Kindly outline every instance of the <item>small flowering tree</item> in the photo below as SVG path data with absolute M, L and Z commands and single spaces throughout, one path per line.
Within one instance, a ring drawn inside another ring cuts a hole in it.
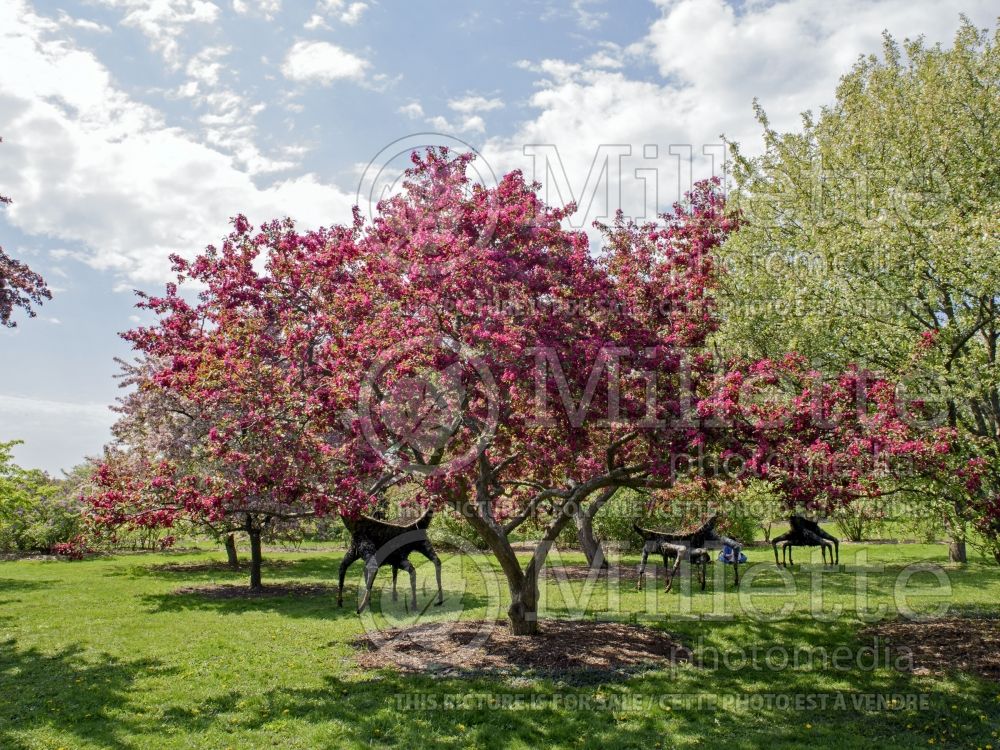
M 323 264 L 323 280 L 310 279 L 294 258 L 313 249 L 333 262 L 340 239 L 350 245 L 351 230 L 300 236 L 286 223 L 271 223 L 255 234 L 244 217 L 234 220 L 234 231 L 219 249 L 212 247 L 192 263 L 174 257 L 179 284 L 190 279 L 204 286 L 194 304 L 185 299 L 177 284 L 169 284 L 163 297 L 142 296 L 140 306 L 157 314 L 157 324 L 123 334 L 144 359 L 124 373 L 136 390 L 123 400 L 115 432 L 118 444 L 109 450 L 95 477 L 99 490 L 87 499 L 96 522 L 107 526 L 170 526 L 182 519 L 218 532 L 239 529 L 248 535 L 251 548 L 250 587 L 261 588 L 262 539 L 350 501 L 334 484 L 336 453 L 327 440 L 332 421 L 321 390 L 314 390 L 310 355 L 327 332 L 312 328 L 303 310 L 319 284 L 334 283 L 333 269 Z M 264 251 L 267 265 L 260 273 L 253 264 Z

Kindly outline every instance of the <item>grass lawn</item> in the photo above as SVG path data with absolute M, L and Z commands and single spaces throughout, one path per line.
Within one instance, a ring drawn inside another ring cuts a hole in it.
M 255 598 L 210 598 L 200 593 L 175 593 L 179 588 L 245 581 L 245 574 L 197 564 L 222 560 L 222 551 L 129 555 L 76 562 L 22 561 L 0 563 L 0 746 L 1 750 L 114 748 L 193 749 L 388 747 L 578 748 L 741 747 L 999 747 L 1000 685 L 963 674 L 907 674 L 882 663 L 874 669 L 804 658 L 811 648 L 853 654 L 874 642 L 861 634 L 865 617 L 894 616 L 903 607 L 922 613 L 947 603 L 952 612 L 1000 616 L 1000 568 L 976 561 L 963 569 L 948 567 L 943 545 L 843 545 L 840 572 L 823 573 L 808 550 L 796 550 L 797 567 L 791 579 L 775 569 L 770 549 L 750 549 L 748 575 L 739 594 L 713 580 L 706 591 L 676 590 L 664 596 L 661 584 L 638 593 L 628 580 L 616 595 L 603 579 L 593 584 L 548 581 L 545 615 L 629 618 L 666 630 L 694 651 L 702 666 L 681 666 L 608 681 L 524 675 L 455 678 L 360 672 L 354 663 L 351 641 L 371 625 L 402 625 L 413 620 L 387 597 L 388 570 L 379 573 L 374 616 L 359 618 L 353 611 L 361 566 L 352 567 L 344 610 L 324 594 Z M 486 558 L 445 554 L 446 605 L 426 613 L 433 618 L 484 618 L 496 611 L 504 587 Z M 340 550 L 304 550 L 268 554 L 264 582 L 334 584 Z M 946 589 L 931 572 L 916 572 L 901 589 L 899 572 L 927 560 L 944 568 Z M 431 599 L 431 567 L 419 565 L 421 606 Z M 800 653 L 800 664 L 781 667 L 780 648 Z M 492 695 L 520 696 L 506 709 L 486 701 Z M 903 697 L 897 707 L 878 702 L 878 695 Z M 757 647 L 756 664 L 734 652 Z M 569 554 L 561 562 L 578 565 L 583 558 Z M 716 703 L 696 708 L 698 694 Z

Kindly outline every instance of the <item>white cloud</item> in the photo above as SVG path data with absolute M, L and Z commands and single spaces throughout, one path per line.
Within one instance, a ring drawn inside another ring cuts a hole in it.
M 0 66 L 0 132 L 4 133 L 5 190 L 18 198 L 6 213 L 6 219 L 26 233 L 51 237 L 72 244 L 67 256 L 82 258 L 96 268 L 112 269 L 135 281 L 158 282 L 168 277 L 168 253 L 191 254 L 226 233 L 228 217 L 243 211 L 256 222 L 287 214 L 310 226 L 349 220 L 353 196 L 307 173 L 260 187 L 253 182 L 251 170 L 239 167 L 220 147 L 166 123 L 158 111 L 123 94 L 94 55 L 61 39 L 50 39 L 51 24 L 29 12 L 22 0 L 0 4 L 0 28 L 4 29 L 5 65 Z
M 463 97 L 449 100 L 448 105 L 451 110 L 465 114 L 469 114 L 492 111 L 504 107 L 504 102 L 498 98 L 487 98 L 476 95 L 468 95 Z
M 418 119 L 424 117 L 424 111 L 419 102 L 411 102 L 397 109 L 398 113 L 403 114 L 412 119 Z
M 282 66 L 282 72 L 288 79 L 299 82 L 327 85 L 338 79 L 362 79 L 369 63 L 357 56 L 331 43 L 319 41 L 298 41 L 290 49 Z
M 491 139 L 483 150 L 496 173 L 519 167 L 545 184 L 551 202 L 590 201 L 583 189 L 590 171 L 593 187 L 609 153 L 608 168 L 617 173 L 616 143 L 631 148 L 610 191 L 599 190 L 589 215 L 583 206 L 573 221 L 580 228 L 617 207 L 620 188 L 622 209 L 635 216 L 647 215 L 653 205 L 664 211 L 690 183 L 685 171 L 678 170 L 678 157 L 669 153 L 670 144 L 691 145 L 695 154 L 693 179 L 709 175 L 713 157 L 702 153 L 703 146 L 719 145 L 722 133 L 752 154 L 761 147 L 760 131 L 752 112 L 752 99 L 758 96 L 776 128 L 797 128 L 801 111 L 818 108 L 833 99 L 837 82 L 860 55 L 880 51 L 883 28 L 898 38 L 927 34 L 928 40 L 949 43 L 960 21 L 956 8 L 929 0 L 848 0 L 834 5 L 823 0 L 784 0 L 748 3 L 737 10 L 722 0 L 660 0 L 661 14 L 644 37 L 625 51 L 624 56 L 656 69 L 661 76 L 634 78 L 617 64 L 623 54 L 608 45 L 585 62 L 561 60 L 522 61 L 519 67 L 539 73 L 538 88 L 528 102 L 537 112 L 510 136 Z M 992 25 L 996 11 L 992 0 L 968 0 L 965 11 L 979 25 Z M 524 153 L 530 144 L 550 144 L 558 150 L 559 162 Z M 644 144 L 656 144 L 655 157 L 645 159 Z M 565 172 L 565 177 L 534 170 L 546 167 Z M 552 190 L 561 180 L 563 189 L 561 196 Z M 634 169 L 651 170 L 640 178 Z
M 445 117 L 438 115 L 427 119 L 426 122 L 437 131 L 444 134 L 448 134 L 460 132 L 485 132 L 485 123 L 483 119 L 476 115 L 467 116 L 455 121 L 450 121 Z
M 306 30 L 329 29 L 330 27 L 327 21 L 334 16 L 343 24 L 351 26 L 358 24 L 369 6 L 368 3 L 358 1 L 349 3 L 345 0 L 320 0 L 314 12 L 307 21 L 304 27 Z
M 485 132 L 485 124 L 483 118 L 477 115 L 464 117 L 459 128 L 462 131 Z
M 238 92 L 223 84 L 221 79 L 224 72 L 233 72 L 224 64 L 224 60 L 231 52 L 231 48 L 223 46 L 210 46 L 200 51 L 188 61 L 185 71 L 189 80 L 177 89 L 176 95 L 191 100 L 193 104 L 205 110 L 198 120 L 204 127 L 203 135 L 206 142 L 219 149 L 232 155 L 254 175 L 285 170 L 295 166 L 296 162 L 270 158 L 261 153 L 254 143 L 256 132 L 255 117 L 267 107 L 261 102 L 254 103 Z
M 623 52 L 616 44 L 610 43 L 604 43 L 599 51 L 588 57 L 585 64 L 590 68 L 601 68 L 618 69 L 624 67 L 623 56 Z
M 222 60 L 231 52 L 231 48 L 223 46 L 207 47 L 190 59 L 186 67 L 186 74 L 196 82 L 211 86 L 218 84 L 221 71 L 223 67 Z
M 478 112 L 488 112 L 501 108 L 505 105 L 500 98 L 488 98 L 473 94 L 469 94 L 465 96 L 448 100 L 448 107 L 459 115 L 457 119 L 452 120 L 441 115 L 429 116 L 424 120 L 433 129 L 444 134 L 465 133 L 475 132 L 480 133 L 485 132 L 486 126 L 484 119 Z M 414 119 L 418 119 L 424 116 L 424 111 L 420 103 L 414 102 L 401 107 L 398 111 Z
M 123 24 L 137 28 L 149 39 L 154 50 L 158 51 L 173 68 L 180 66 L 180 49 L 178 41 L 189 24 L 210 24 L 219 20 L 220 8 L 207 0 L 131 0 L 97 0 L 104 5 L 124 10 Z
M 281 9 L 282 5 L 282 0 L 233 0 L 232 5 L 235 12 L 241 15 L 256 15 L 268 19 L 273 19 Z
M 595 29 L 599 27 L 602 21 L 606 19 L 609 14 L 605 11 L 594 11 L 590 10 L 591 7 L 602 4 L 604 0 L 573 0 L 571 6 L 576 16 L 578 24 L 583 28 L 588 29 Z
M 107 26 L 87 19 L 76 18 L 70 16 L 64 11 L 60 11 L 58 18 L 59 25 L 64 28 L 74 28 L 97 33 L 110 33 L 111 29 Z
M 314 14 L 305 22 L 303 29 L 308 30 L 328 29 L 330 28 L 323 16 L 319 14 Z
M 563 0 L 556 2 L 550 2 L 541 15 L 541 21 L 549 21 L 567 18 L 574 20 L 579 27 L 586 30 L 596 30 L 608 16 L 608 12 L 599 10 L 591 10 L 592 7 L 603 5 L 605 0 L 572 0 L 567 7 Z
M 361 17 L 368 6 L 365 2 L 352 2 L 339 16 L 340 20 L 347 25 L 355 25 L 360 21 Z

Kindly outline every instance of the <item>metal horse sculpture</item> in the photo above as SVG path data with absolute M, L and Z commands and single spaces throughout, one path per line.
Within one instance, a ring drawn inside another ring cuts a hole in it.
M 703 591 L 706 586 L 707 566 L 711 559 L 708 547 L 721 547 L 726 544 L 733 549 L 733 563 L 735 578 L 735 587 L 739 588 L 739 562 L 742 544 L 736 540 L 718 534 L 714 529 L 719 516 L 713 515 L 699 527 L 687 532 L 667 532 L 643 528 L 634 523 L 633 528 L 644 540 L 642 558 L 639 568 L 639 577 L 638 588 L 642 588 L 645 578 L 645 567 L 650 553 L 661 553 L 667 574 L 665 591 L 670 591 L 682 559 L 687 557 L 692 565 L 698 566 L 700 587 Z M 670 558 L 674 560 L 673 566 L 668 565 Z
M 365 565 L 365 591 L 363 599 L 357 610 L 359 614 L 368 606 L 374 581 L 379 567 L 391 566 L 393 575 L 392 600 L 397 600 L 396 582 L 400 568 L 410 574 L 411 606 L 416 610 L 416 571 L 408 558 L 411 552 L 419 552 L 434 564 L 438 592 L 436 604 L 443 604 L 443 593 L 441 581 L 441 563 L 426 534 L 434 513 L 429 508 L 421 517 L 408 524 L 396 524 L 364 515 L 351 519 L 344 517 L 343 521 L 351 535 L 351 543 L 340 565 L 337 604 L 341 607 L 345 575 L 350 565 L 361 558 Z
M 839 565 L 839 540 L 821 528 L 818 523 L 799 515 L 793 515 L 789 519 L 792 529 L 786 533 L 776 537 L 772 541 L 776 565 L 786 565 L 785 555 L 787 551 L 787 564 L 793 565 L 792 550 L 794 546 L 820 546 L 824 564 L 827 564 L 827 553 L 829 549 L 829 565 Z M 778 560 L 778 544 L 782 544 L 782 562 Z

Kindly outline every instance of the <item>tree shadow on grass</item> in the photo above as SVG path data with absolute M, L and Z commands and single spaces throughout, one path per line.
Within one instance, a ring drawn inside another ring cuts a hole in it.
M 45 587 L 45 586 L 58 583 L 58 581 L 52 580 L 29 580 L 0 578 L 0 596 L 7 594 L 17 594 L 17 593 L 34 591 Z M 12 598 L 0 598 L 0 606 L 15 603 L 21 600 Z M 13 618 L 5 615 L 0 615 L 0 622 L 8 621 Z
M 15 750 L 38 746 L 29 735 L 35 730 L 54 731 L 74 736 L 80 742 L 99 744 L 104 747 L 124 750 L 133 746 L 129 740 L 137 728 L 114 714 L 129 703 L 128 693 L 137 679 L 152 674 L 171 674 L 174 670 L 165 668 L 158 661 L 147 659 L 125 662 L 104 654 L 98 664 L 85 657 L 82 648 L 71 646 L 52 654 L 33 648 L 20 649 L 14 639 L 0 641 L 0 748 Z
M 249 612 L 273 612 L 288 617 L 333 620 L 357 618 L 356 608 L 361 597 L 358 584 L 345 584 L 343 607 L 338 607 L 336 601 L 336 587 L 301 586 L 297 589 L 293 585 L 279 589 L 288 581 L 271 584 L 281 593 L 271 596 L 266 594 L 254 595 L 248 587 L 232 587 L 234 595 L 219 596 L 214 590 L 185 589 L 169 593 L 142 596 L 141 601 L 150 606 L 151 613 L 182 612 L 193 610 L 205 610 L 224 615 L 237 615 Z M 459 615 L 465 611 L 486 607 L 488 603 L 487 598 L 473 593 L 444 590 L 445 602 L 439 606 L 433 604 L 436 593 L 429 588 L 418 589 L 417 610 L 436 619 Z M 386 614 L 395 619 L 406 618 L 407 604 L 404 586 L 400 586 L 399 602 L 391 602 L 384 590 L 381 596 L 373 596 L 372 609 L 376 615 Z
M 36 590 L 51 585 L 59 583 L 59 581 L 53 580 L 28 580 L 20 579 L 0 578 L 0 595 L 10 594 Z
M 224 559 L 214 560 L 199 560 L 141 565 L 132 565 L 122 569 L 115 574 L 138 578 L 156 578 L 164 580 L 207 583 L 247 581 L 249 576 L 249 563 L 241 559 L 239 569 L 231 568 Z M 279 576 L 283 579 L 307 579 L 323 581 L 336 585 L 343 550 L 334 554 L 326 553 L 313 553 L 301 558 L 264 558 L 262 565 L 262 576 L 265 586 Z
M 927 746 L 929 736 L 946 744 L 988 742 L 990 725 L 981 721 L 979 703 L 985 703 L 991 692 L 974 680 L 953 679 L 944 684 L 918 683 L 911 677 L 883 670 L 848 676 L 839 684 L 814 673 L 766 673 L 749 685 L 722 671 L 690 669 L 684 674 L 650 673 L 618 686 L 573 686 L 546 679 L 434 678 L 382 670 L 358 680 L 328 675 L 319 687 L 285 687 L 250 693 L 235 690 L 210 699 L 196 712 L 181 706 L 166 706 L 163 718 L 193 735 L 223 730 L 250 734 L 262 744 L 289 736 L 310 737 L 317 746 L 439 747 L 466 746 L 498 750 L 516 745 L 562 748 L 647 748 L 712 744 L 761 748 L 826 747 L 854 748 Z M 925 708 L 871 710 L 864 701 L 856 703 L 852 695 L 877 693 L 928 694 Z M 832 695 L 827 709 L 791 709 L 777 697 L 817 696 Z M 763 702 L 750 708 L 723 700 L 763 696 Z M 953 709 L 956 690 L 973 700 Z M 715 705 L 696 702 L 706 696 L 716 698 Z M 834 703 L 838 692 L 844 694 L 844 705 Z

